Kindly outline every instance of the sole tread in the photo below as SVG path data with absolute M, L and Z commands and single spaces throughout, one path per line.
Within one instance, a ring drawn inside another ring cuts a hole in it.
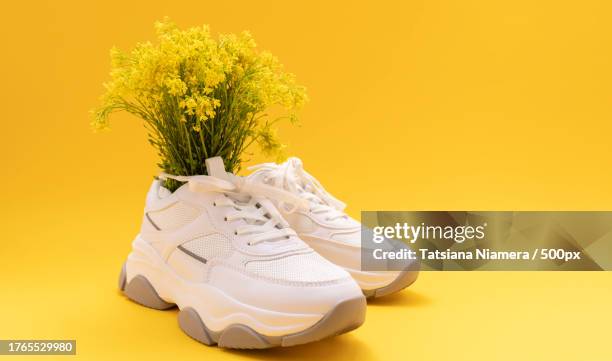
M 208 329 L 195 309 L 188 307 L 181 309 L 178 315 L 179 327 L 192 338 L 202 343 L 210 346 L 217 345 L 223 348 L 248 349 L 262 349 L 280 346 L 287 347 L 316 341 L 348 332 L 360 326 L 365 321 L 366 301 L 365 297 L 359 297 L 340 302 L 321 319 L 317 323 L 305 330 L 292 334 L 281 336 L 269 336 L 261 334 L 246 325 L 238 324 L 230 325 L 220 332 L 215 332 Z M 119 280 L 119 287 L 128 298 L 146 307 L 163 310 L 177 306 L 161 299 L 150 282 L 143 275 L 137 275 L 128 282 L 124 263 Z

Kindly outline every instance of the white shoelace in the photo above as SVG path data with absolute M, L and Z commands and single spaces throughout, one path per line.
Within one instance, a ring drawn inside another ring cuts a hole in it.
M 343 211 L 347 205 L 334 197 L 325 190 L 318 180 L 304 170 L 302 162 L 299 158 L 291 157 L 283 164 L 265 163 L 247 168 L 250 170 L 254 170 L 254 174 L 263 174 L 263 182 L 267 183 L 272 180 L 274 186 L 284 189 L 308 201 L 310 205 L 310 211 L 317 214 L 324 214 L 329 222 L 337 219 L 349 217 Z
M 224 195 L 215 200 L 215 206 L 226 207 L 232 207 L 236 211 L 227 215 L 225 221 L 230 222 L 240 219 L 244 220 L 246 224 L 236 228 L 235 235 L 249 235 L 249 245 L 255 245 L 262 242 L 275 241 L 290 238 L 297 235 L 284 221 L 278 211 L 272 207 L 267 207 L 263 201 L 258 201 L 258 197 L 268 197 L 294 206 L 294 210 L 298 208 L 308 206 L 301 199 L 286 191 L 265 184 L 255 183 L 243 178 L 231 176 L 229 181 L 214 177 L 202 175 L 192 176 L 178 176 L 162 173 L 157 177 L 162 180 L 171 179 L 181 182 L 187 182 L 191 191 L 206 193 L 214 192 Z

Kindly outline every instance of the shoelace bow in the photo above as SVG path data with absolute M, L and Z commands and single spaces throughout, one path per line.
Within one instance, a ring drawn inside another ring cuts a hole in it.
M 188 183 L 190 191 L 205 193 L 214 192 L 225 195 L 215 200 L 215 206 L 230 207 L 235 208 L 235 212 L 228 214 L 225 220 L 229 222 L 240 219 L 244 220 L 248 224 L 238 227 L 235 232 L 236 235 L 249 235 L 249 245 L 255 245 L 262 242 L 280 240 L 296 235 L 295 231 L 285 225 L 276 209 L 268 207 L 262 202 L 257 201 L 258 197 L 272 198 L 281 202 L 293 205 L 293 211 L 299 208 L 307 208 L 307 203 L 303 200 L 288 192 L 265 184 L 255 183 L 250 180 L 230 175 L 230 181 L 210 176 L 201 175 L 191 176 L 178 176 L 162 173 L 157 177 L 162 180 L 169 179 Z
M 298 158 L 292 157 L 282 164 L 266 163 L 249 167 L 248 169 L 263 173 L 265 184 L 266 179 L 274 181 L 275 185 L 287 190 L 291 193 L 298 195 L 302 198 L 310 202 L 310 210 L 314 213 L 327 214 L 327 219 L 331 221 L 339 218 L 343 218 L 347 217 L 343 211 L 347 205 L 326 191 L 317 179 L 304 170 L 302 161 Z

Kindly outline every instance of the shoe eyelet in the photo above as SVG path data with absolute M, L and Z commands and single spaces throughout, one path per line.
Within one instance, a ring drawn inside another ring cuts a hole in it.
M 253 244 L 251 242 L 247 242 L 247 246 L 252 246 Z
M 213 207 L 216 207 L 217 206 L 216 202 L 213 202 Z
M 224 221 L 227 222 L 228 222 L 228 218 L 226 217 L 224 217 Z
M 234 235 L 238 235 L 237 231 L 234 231 Z

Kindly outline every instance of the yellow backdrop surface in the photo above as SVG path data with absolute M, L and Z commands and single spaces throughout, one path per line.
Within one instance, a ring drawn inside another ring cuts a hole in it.
M 0 245 L 0 338 L 76 338 L 79 360 L 245 360 L 441 360 L 612 360 L 608 336 L 612 319 L 612 273 L 425 273 L 409 291 L 370 303 L 366 323 L 355 332 L 311 345 L 260 352 L 238 352 L 206 347 L 185 336 L 177 326 L 176 311 L 159 312 L 141 307 L 122 297 L 116 289 L 116 277 L 139 225 L 145 192 L 156 170 L 156 156 L 146 141 L 141 121 L 125 114 L 114 117 L 111 132 L 92 134 L 87 111 L 95 106 L 109 69 L 108 50 L 114 45 L 124 49 L 154 37 L 153 22 L 167 15 L 182 27 L 209 23 L 214 32 L 252 31 L 261 48 L 272 51 L 308 88 L 311 101 L 303 111 L 301 128 L 283 127 L 281 133 L 290 154 L 302 157 L 307 167 L 332 193 L 349 204 L 348 213 L 358 217 L 360 210 L 610 210 L 612 202 L 611 137 L 612 57 L 612 4 L 608 1 L 539 1 L 435 0 L 358 2 L 226 1 L 17 1 L 4 3 L 0 25 L 1 141 L 2 238 Z

